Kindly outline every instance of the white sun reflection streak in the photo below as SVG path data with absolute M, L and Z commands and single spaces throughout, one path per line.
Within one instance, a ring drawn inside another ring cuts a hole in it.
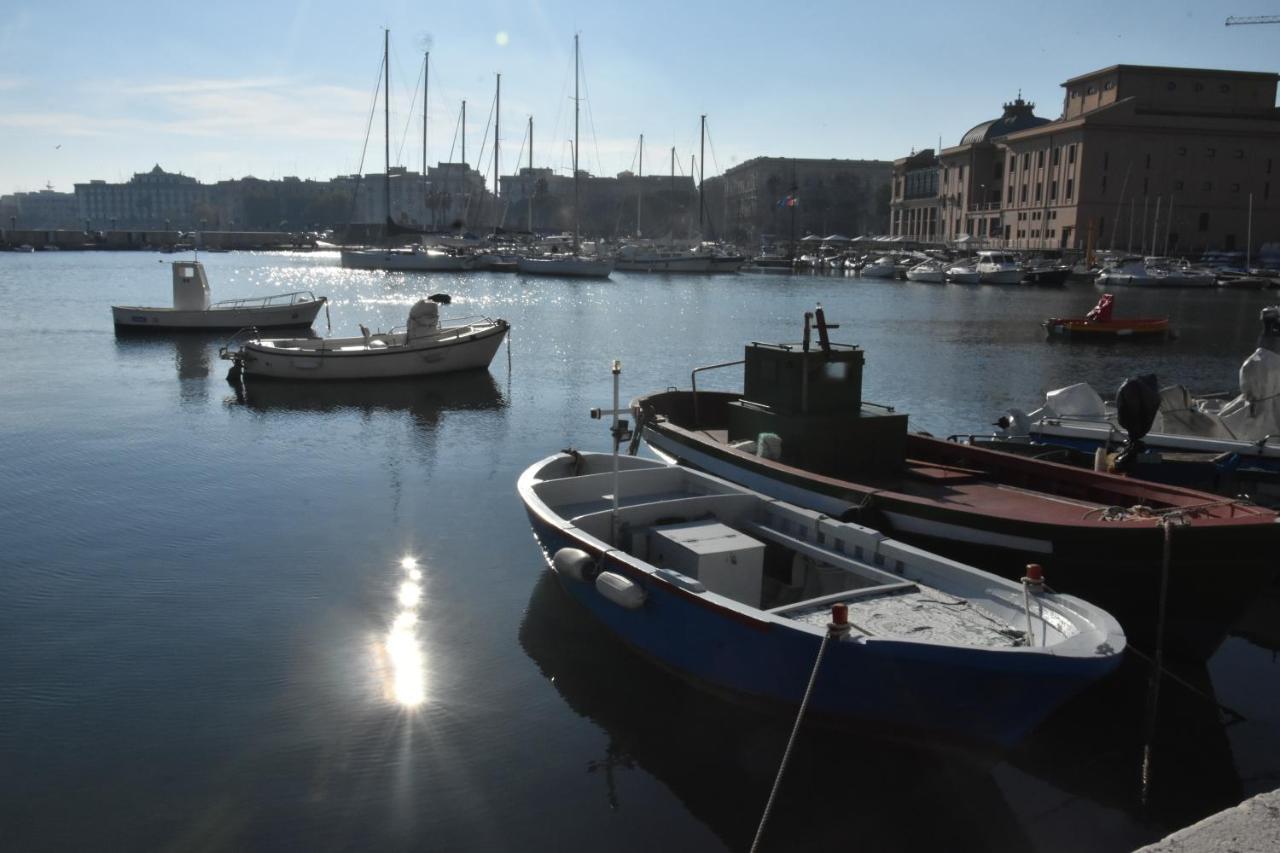
M 422 705 L 426 701 L 425 661 L 421 643 L 417 634 L 418 610 L 422 600 L 422 573 L 417 567 L 417 559 L 407 555 L 399 562 L 405 578 L 398 587 L 396 596 L 399 609 L 394 618 L 385 641 L 385 649 L 391 664 L 391 677 L 390 692 L 397 704 L 409 709 Z

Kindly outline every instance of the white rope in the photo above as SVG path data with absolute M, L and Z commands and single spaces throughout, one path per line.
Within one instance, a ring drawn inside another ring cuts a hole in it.
M 794 725 L 768 800 L 751 847 L 751 853 L 757 851 L 773 806 L 811 695 L 825 650 L 833 632 L 829 630 L 822 639 L 809 680 L 808 684 L 797 714 Z

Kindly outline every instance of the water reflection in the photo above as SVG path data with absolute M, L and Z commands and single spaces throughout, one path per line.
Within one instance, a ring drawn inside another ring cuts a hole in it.
M 585 763 L 582 772 L 600 780 L 600 807 L 623 812 L 630 805 L 620 792 L 619 778 L 638 769 L 655 777 L 731 849 L 746 849 L 751 843 L 790 732 L 791 719 L 746 708 L 692 688 L 630 652 L 559 589 L 553 576 L 545 572 L 535 587 L 518 637 L 523 648 L 574 711 L 603 728 L 609 740 L 602 755 Z M 855 732 L 801 731 L 761 844 L 767 851 L 818 848 L 980 850 L 1029 848 L 1029 839 L 985 765 L 972 757 L 879 740 Z
M 116 329 L 115 340 L 117 352 L 125 357 L 154 360 L 171 354 L 178 378 L 185 380 L 203 379 L 208 377 L 213 363 L 218 361 L 217 350 L 227 337 L 226 332 L 172 331 L 174 332 L 154 331 L 144 332 L 121 327 Z
M 397 607 L 383 645 L 388 665 L 386 669 L 385 692 L 389 700 L 407 709 L 417 708 L 426 701 L 426 683 L 425 660 L 421 641 L 418 635 L 419 611 L 423 596 L 423 576 L 415 558 L 406 555 L 399 563 L 401 581 L 397 587 L 396 600 Z
M 507 407 L 507 399 L 489 371 L 468 371 L 431 377 L 369 381 L 331 381 L 321 382 L 251 381 L 236 385 L 234 402 L 261 413 L 295 412 L 314 413 L 351 410 L 367 414 L 376 411 L 408 411 L 423 428 L 434 426 L 444 412 L 495 410 Z

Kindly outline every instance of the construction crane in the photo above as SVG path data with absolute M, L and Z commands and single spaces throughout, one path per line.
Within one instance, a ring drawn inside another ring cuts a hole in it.
M 1265 24 L 1280 24 L 1280 16 L 1259 16 L 1245 17 L 1234 16 L 1226 18 L 1225 26 L 1242 25 Z

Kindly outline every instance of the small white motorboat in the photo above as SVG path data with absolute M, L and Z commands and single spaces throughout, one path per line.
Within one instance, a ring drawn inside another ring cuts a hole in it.
M 896 258 L 892 255 L 885 255 L 863 266 L 860 272 L 862 278 L 893 278 L 896 274 Z
M 112 306 L 113 320 L 117 329 L 189 329 L 196 330 L 239 329 L 250 326 L 262 328 L 310 327 L 327 297 L 315 297 L 309 290 L 261 297 L 234 299 L 211 303 L 209 287 L 203 265 L 197 261 L 174 261 L 172 265 L 173 293 L 173 307 Z
M 981 280 L 981 275 L 977 270 L 974 261 L 958 263 L 945 269 L 945 278 L 947 282 L 962 284 L 978 284 Z
M 345 268 L 368 270 L 419 272 L 446 272 L 469 271 L 478 265 L 473 257 L 436 248 L 425 248 L 421 246 L 415 246 L 409 249 L 365 249 L 343 250 L 341 254 L 341 265 Z
M 1023 269 L 1019 258 L 1015 255 L 1009 253 L 993 251 L 980 251 L 978 255 L 978 260 L 975 268 L 981 284 L 1021 284 L 1023 279 Z
M 244 329 L 220 349 L 220 357 L 234 362 L 228 377 L 234 381 L 239 375 L 296 380 L 346 380 L 420 376 L 472 369 L 486 369 L 509 330 L 509 323 L 501 319 L 480 318 L 445 326 L 439 323 L 438 303 L 450 301 L 444 293 L 419 301 L 411 309 L 406 330 L 370 333 L 363 325 L 361 337 L 264 339 L 256 329 Z
M 907 270 L 906 275 L 907 280 L 916 282 L 937 283 L 944 283 L 944 266 L 942 262 L 934 260 L 929 260 L 918 264 Z

